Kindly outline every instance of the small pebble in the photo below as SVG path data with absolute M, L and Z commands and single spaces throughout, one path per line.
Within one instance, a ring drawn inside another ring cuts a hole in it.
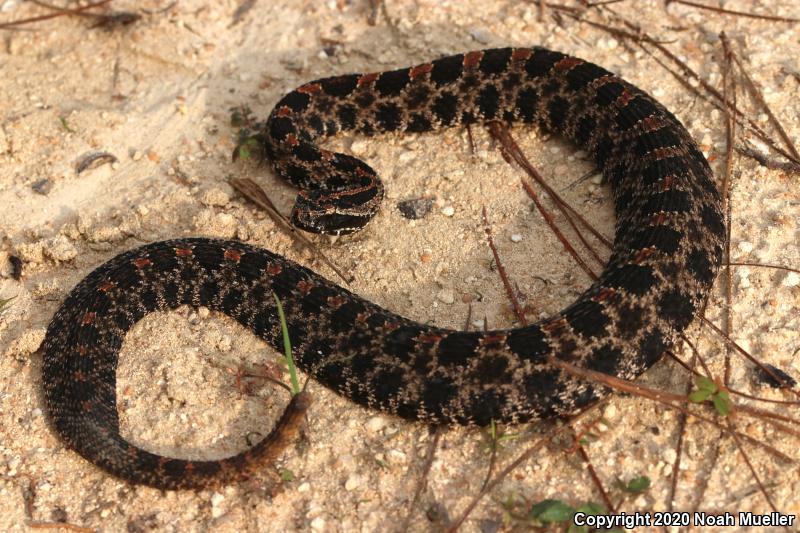
M 523 241 L 522 240 L 522 235 L 518 234 L 512 234 L 510 238 L 512 242 L 516 242 L 515 243 Z
M 345 489 L 348 491 L 352 491 L 359 487 L 361 483 L 361 477 L 356 474 L 351 474 L 348 478 L 345 483 Z
M 446 206 L 442 208 L 441 212 L 446 216 L 451 217 L 454 215 L 455 211 L 453 207 L 451 206 Z
M 800 284 L 800 275 L 795 272 L 789 272 L 784 279 L 782 283 L 783 285 L 788 287 L 792 287 L 796 286 Z
M 408 164 L 417 157 L 417 153 L 413 151 L 406 151 L 402 153 L 397 157 L 397 162 L 402 165 Z
M 737 247 L 741 252 L 745 254 L 750 253 L 753 249 L 753 244 L 747 241 L 740 241 L 737 245 Z
M 455 300 L 455 295 L 453 289 L 442 289 L 437 295 L 437 299 L 446 304 L 453 304 Z
M 470 36 L 477 42 L 483 44 L 488 44 L 491 42 L 492 36 L 491 32 L 485 28 L 480 27 L 478 28 L 473 28 L 469 30 Z
M 677 456 L 676 452 L 674 448 L 668 448 L 664 451 L 663 456 L 664 460 L 670 465 L 674 463 L 677 458 Z
M 433 206 L 433 201 L 428 198 L 415 198 L 398 202 L 396 205 L 402 216 L 410 220 L 416 220 L 421 219 L 427 215 L 431 210 Z
M 307 492 L 309 492 L 311 487 L 309 483 L 308 482 L 304 482 L 298 486 L 297 491 L 302 493 Z
M 43 195 L 47 195 L 51 191 L 53 187 L 53 182 L 47 178 L 42 179 L 38 180 L 31 185 L 32 189 L 36 192 Z
M 366 422 L 366 429 L 372 433 L 376 433 L 380 431 L 387 425 L 388 421 L 385 417 L 381 416 L 375 416 Z
M 56 261 L 70 261 L 78 255 L 78 251 L 69 239 L 63 235 L 59 235 L 48 242 L 44 250 L 45 255 Z
M 224 501 L 225 497 L 218 492 L 212 493 L 211 500 L 212 509 L 211 511 L 212 517 L 217 518 L 224 514 L 224 510 L 218 506 Z
M 311 522 L 311 529 L 312 529 L 316 531 L 324 531 L 325 529 L 326 524 L 325 520 L 321 517 L 315 517 Z
M 797 381 L 791 376 L 782 370 L 770 364 L 763 365 L 773 373 L 771 374 L 760 368 L 756 369 L 757 378 L 762 382 L 773 388 L 783 388 L 787 386 L 791 389 L 797 385 Z M 776 379 L 772 374 L 776 376 L 781 379 Z
M 350 150 L 353 154 L 361 156 L 365 155 L 368 149 L 368 145 L 366 141 L 362 140 L 354 140 L 350 147 Z

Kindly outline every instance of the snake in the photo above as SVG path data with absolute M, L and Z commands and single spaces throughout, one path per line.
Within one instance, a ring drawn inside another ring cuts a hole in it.
M 611 254 L 600 276 L 570 306 L 529 326 L 482 331 L 457 331 L 414 321 L 382 308 L 281 255 L 239 241 L 187 237 L 153 243 L 121 253 L 90 273 L 70 292 L 50 322 L 43 344 L 42 376 L 45 402 L 53 430 L 68 447 L 115 477 L 164 489 L 192 489 L 233 482 L 276 458 L 303 420 L 311 400 L 306 392 L 294 397 L 271 433 L 247 451 L 219 460 L 187 460 L 156 455 L 121 437 L 115 396 L 118 353 L 128 330 L 148 313 L 188 305 L 225 313 L 279 351 L 284 345 L 275 296 L 282 304 L 296 365 L 318 382 L 355 403 L 406 419 L 438 424 L 483 426 L 571 416 L 609 394 L 609 385 L 568 370 L 572 367 L 632 381 L 658 361 L 705 305 L 721 261 L 725 230 L 720 196 L 707 160 L 680 121 L 653 97 L 598 65 L 560 52 L 536 47 L 471 51 L 396 70 L 328 77 L 306 83 L 283 96 L 259 128 L 260 148 L 276 173 L 299 189 L 290 219 L 296 227 L 316 234 L 345 235 L 361 230 L 377 213 L 385 190 L 376 172 L 363 160 L 319 146 L 323 139 L 346 131 L 369 136 L 395 132 L 411 134 L 492 121 L 528 124 L 564 138 L 591 155 L 612 192 L 616 229 Z

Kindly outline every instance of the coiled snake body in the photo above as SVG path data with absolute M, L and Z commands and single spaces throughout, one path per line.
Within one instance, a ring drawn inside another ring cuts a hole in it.
M 98 268 L 75 287 L 51 321 L 44 344 L 43 377 L 47 407 L 55 430 L 68 445 L 97 465 L 126 480 L 166 488 L 199 487 L 230 480 L 275 455 L 273 445 L 282 435 L 274 433 L 250 450 L 220 461 L 190 461 L 161 457 L 135 447 L 120 437 L 115 389 L 118 352 L 128 329 L 149 312 L 188 304 L 218 310 L 234 318 L 278 350 L 283 344 L 272 292 L 283 301 L 297 364 L 321 383 L 357 403 L 407 418 L 437 423 L 486 424 L 491 420 L 513 422 L 572 414 L 609 392 L 603 387 L 565 372 L 553 360 L 631 380 L 653 365 L 691 321 L 706 299 L 721 259 L 724 228 L 719 196 L 706 160 L 679 121 L 649 95 L 592 63 L 541 48 L 503 48 L 455 55 L 410 68 L 381 73 L 338 76 L 307 83 L 280 99 L 263 128 L 265 154 L 277 172 L 301 189 L 291 218 L 298 227 L 321 233 L 348 233 L 363 227 L 377 210 L 384 191 L 373 169 L 354 157 L 324 150 L 315 144 L 318 139 L 347 130 L 369 135 L 387 132 L 423 132 L 448 126 L 493 120 L 530 122 L 564 136 L 591 154 L 612 188 L 617 221 L 612 255 L 600 278 L 572 305 L 535 325 L 507 330 L 461 333 L 408 320 L 363 299 L 279 255 L 239 242 L 197 238 L 159 242 L 123 253 Z M 300 421 L 295 408 L 279 424 L 294 426 Z

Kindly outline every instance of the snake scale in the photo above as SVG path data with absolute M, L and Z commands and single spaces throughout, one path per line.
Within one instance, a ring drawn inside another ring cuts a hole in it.
M 471 332 L 449 330 L 406 319 L 363 299 L 286 258 L 241 242 L 198 238 L 161 241 L 120 254 L 92 272 L 72 290 L 50 323 L 44 343 L 43 376 L 46 403 L 53 426 L 65 443 L 93 463 L 126 480 L 162 488 L 195 488 L 230 481 L 275 457 L 309 403 L 305 394 L 296 397 L 274 431 L 254 447 L 230 458 L 214 461 L 191 461 L 158 456 L 134 446 L 120 436 L 115 390 L 118 353 L 127 331 L 147 313 L 183 305 L 204 306 L 229 315 L 278 350 L 283 345 L 273 292 L 283 302 L 297 365 L 327 387 L 357 403 L 409 419 L 436 423 L 485 425 L 492 420 L 512 423 L 572 414 L 610 392 L 605 387 L 567 372 L 553 360 L 632 380 L 655 363 L 701 310 L 721 260 L 724 226 L 719 197 L 708 163 L 679 120 L 646 93 L 591 62 L 541 48 L 501 48 L 458 54 L 409 68 L 378 73 L 335 76 L 306 83 L 280 99 L 262 129 L 263 150 L 276 172 L 300 189 L 291 219 L 296 226 L 316 233 L 347 234 L 362 228 L 377 211 L 384 189 L 372 168 L 355 157 L 322 149 L 316 141 L 347 130 L 370 136 L 387 132 L 420 132 L 493 120 L 530 123 L 567 138 L 592 155 L 613 192 L 617 227 L 611 256 L 599 279 L 569 307 L 537 324 L 515 329 Z

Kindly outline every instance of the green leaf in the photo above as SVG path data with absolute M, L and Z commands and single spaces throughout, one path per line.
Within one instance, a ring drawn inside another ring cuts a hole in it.
M 721 391 L 714 395 L 712 399 L 715 408 L 719 415 L 723 416 L 727 416 L 730 412 L 732 408 L 732 404 L 729 396 L 726 391 Z
M 238 146 L 237 149 L 238 153 L 238 157 L 244 159 L 249 159 L 252 155 L 246 143 Z
M 691 392 L 688 397 L 692 403 L 701 403 L 707 400 L 714 392 L 707 390 L 703 389 L 699 389 Z
M 280 470 L 279 468 L 279 475 L 281 479 L 285 482 L 289 482 L 293 480 L 294 478 L 294 472 L 289 469 L 285 468 L 281 468 Z
M 717 384 L 712 380 L 704 376 L 696 376 L 695 383 L 700 390 L 706 390 L 712 392 L 717 392 L 718 388 Z
M 587 502 L 576 509 L 576 512 L 582 512 L 588 515 L 597 515 L 605 513 L 607 511 L 603 505 L 596 502 L 591 502 Z
M 10 298 L 0 298 L 0 313 L 1 313 L 6 310 L 7 307 L 11 307 L 11 301 L 15 299 L 16 297 L 17 296 L 13 296 Z
M 59 120 L 63 129 L 68 132 L 72 133 L 76 133 L 75 132 L 69 125 L 66 118 L 64 117 L 59 117 Z
M 639 476 L 629 481 L 624 489 L 628 492 L 635 493 L 640 493 L 644 492 L 649 489 L 651 484 L 651 480 L 646 476 Z
M 277 295 L 273 291 L 273 295 L 275 300 L 282 332 L 285 355 L 290 377 L 292 392 L 293 396 L 299 394 L 300 390 L 299 383 L 297 378 L 295 365 L 293 360 L 291 343 L 283 308 L 280 300 Z
M 4 299 L 0 298 L 0 311 L 3 311 L 8 305 L 9 307 L 10 302 L 16 298 L 16 295 L 12 297 L 7 299 Z
M 572 507 L 559 500 L 547 499 L 532 506 L 530 510 L 530 516 L 544 523 L 564 522 L 572 519 L 575 511 Z

